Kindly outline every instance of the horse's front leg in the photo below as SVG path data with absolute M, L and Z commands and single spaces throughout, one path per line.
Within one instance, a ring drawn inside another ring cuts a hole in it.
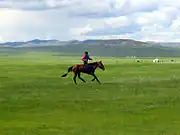
M 95 81 L 96 78 L 95 77 L 90 81 Z
M 94 76 L 94 80 L 93 78 L 94 81 L 96 79 L 99 84 L 101 83 L 95 74 L 93 72 L 92 76 Z

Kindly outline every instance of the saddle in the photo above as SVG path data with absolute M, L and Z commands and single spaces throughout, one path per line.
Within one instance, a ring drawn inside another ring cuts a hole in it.
M 85 69 L 89 68 L 89 67 L 88 63 L 87 65 L 81 64 L 77 64 L 77 67 L 81 69 Z

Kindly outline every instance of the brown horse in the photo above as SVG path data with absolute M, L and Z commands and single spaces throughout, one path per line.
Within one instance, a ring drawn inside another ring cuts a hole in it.
M 103 70 L 105 70 L 105 68 L 102 62 L 103 61 L 98 61 L 100 62 L 89 63 L 87 67 L 83 67 L 85 66 L 82 64 L 78 64 L 74 66 L 72 66 L 68 68 L 68 72 L 60 77 L 65 77 L 67 76 L 69 72 L 73 72 L 74 74 L 74 75 L 73 79 L 75 84 L 77 84 L 76 79 L 77 75 L 78 77 L 78 78 L 84 82 L 86 82 L 80 75 L 82 74 L 80 73 L 85 73 L 93 76 L 94 78 L 93 77 L 92 81 L 97 80 L 98 83 L 100 83 L 99 79 L 97 77 L 94 72 L 95 72 L 96 68 L 98 67 Z

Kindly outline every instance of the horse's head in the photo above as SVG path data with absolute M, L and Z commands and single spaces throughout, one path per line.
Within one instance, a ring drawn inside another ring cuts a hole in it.
M 100 62 L 96 62 L 98 63 L 98 67 L 103 70 L 105 70 L 105 68 L 102 62 L 103 61 L 98 61 Z

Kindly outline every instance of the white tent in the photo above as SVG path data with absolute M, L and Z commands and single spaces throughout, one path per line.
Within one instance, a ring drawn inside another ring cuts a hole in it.
M 158 60 L 157 58 L 153 60 L 154 63 L 159 62 L 159 58 Z

